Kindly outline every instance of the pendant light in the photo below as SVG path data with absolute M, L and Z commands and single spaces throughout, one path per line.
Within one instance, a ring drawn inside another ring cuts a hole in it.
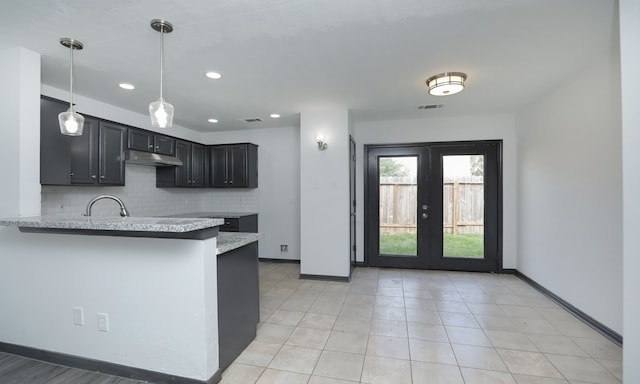
M 69 38 L 60 38 L 60 44 L 68 48 L 70 52 L 70 105 L 68 110 L 59 114 L 58 117 L 61 134 L 71 136 L 78 136 L 82 135 L 84 124 L 84 117 L 76 112 L 75 113 L 73 102 L 73 51 L 83 49 L 83 44 L 79 41 Z
M 164 34 L 169 33 L 173 31 L 173 27 L 171 23 L 165 20 L 159 19 L 155 19 L 151 21 L 151 27 L 156 31 L 160 32 L 161 36 L 160 57 L 160 98 L 157 100 L 149 104 L 149 110 L 152 126 L 158 128 L 171 128 L 174 112 L 174 107 L 163 99 L 163 80 L 164 74 L 163 70 L 164 52 Z

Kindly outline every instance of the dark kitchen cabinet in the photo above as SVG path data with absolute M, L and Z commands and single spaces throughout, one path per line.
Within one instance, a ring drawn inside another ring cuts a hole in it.
M 58 114 L 65 111 L 69 108 L 69 104 L 56 100 L 42 97 L 41 101 L 40 124 L 40 183 L 43 185 L 70 185 L 70 161 L 71 153 L 70 149 L 71 137 L 63 135 L 60 132 L 58 121 Z
M 258 233 L 258 214 L 246 214 L 246 215 L 230 217 L 224 217 L 224 224 L 218 227 L 220 232 L 245 232 Z
M 217 260 L 218 321 L 219 366 L 220 370 L 226 369 L 255 338 L 257 325 L 260 320 L 259 285 L 258 256 L 258 241 L 218 255 Z
M 176 140 L 175 152 L 175 156 L 183 162 L 183 166 L 167 167 L 160 167 L 156 168 L 156 187 L 203 187 L 206 185 L 205 172 L 206 167 L 205 162 L 207 157 L 205 154 L 205 146 L 195 143 L 180 140 Z
M 124 170 L 124 153 L 127 128 L 118 124 L 105 122 L 86 116 L 82 135 L 73 137 L 61 135 L 58 125 L 57 114 L 68 109 L 68 104 L 57 100 L 43 97 L 41 101 L 40 158 L 41 167 L 40 182 L 44 185 L 124 185 L 125 181 Z
M 167 155 L 174 156 L 175 152 L 176 141 L 174 138 L 167 136 L 140 129 L 130 128 L 128 134 L 128 148 L 130 149 Z
M 257 145 L 249 143 L 243 143 L 241 144 L 216 145 L 210 146 L 210 186 L 216 188 L 258 188 L 258 172 Z
M 70 180 L 70 184 L 99 185 L 125 185 L 124 151 L 127 128 L 121 125 L 85 118 L 85 124 L 83 135 L 71 137 Z

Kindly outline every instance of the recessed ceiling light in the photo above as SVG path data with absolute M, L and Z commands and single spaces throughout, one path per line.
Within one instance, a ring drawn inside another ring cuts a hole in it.
M 121 83 L 120 82 L 119 87 L 126 90 L 131 90 L 135 89 L 135 86 L 131 84 L 127 83 Z
M 208 78 L 215 79 L 219 79 L 223 76 L 219 73 L 215 72 L 206 72 L 205 74 Z
M 279 118 L 280 116 L 280 114 L 274 114 L 276 113 L 272 114 L 269 116 L 272 118 Z
M 211 118 L 207 120 L 209 121 L 207 122 L 213 123 L 217 123 L 218 121 L 217 119 Z

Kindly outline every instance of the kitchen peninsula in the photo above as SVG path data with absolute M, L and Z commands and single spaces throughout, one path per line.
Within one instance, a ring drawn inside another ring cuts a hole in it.
M 218 233 L 223 220 L 207 218 L 154 218 L 136 217 L 114 218 L 79 217 L 71 218 L 45 217 L 0 219 L 0 297 L 5 315 L 0 317 L 0 349 L 41 359 L 159 383 L 216 383 L 221 372 L 255 336 L 255 327 L 259 319 L 257 255 L 257 242 L 262 236 L 256 233 Z

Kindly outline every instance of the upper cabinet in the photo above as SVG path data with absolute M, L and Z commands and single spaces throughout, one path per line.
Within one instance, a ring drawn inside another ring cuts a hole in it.
M 258 170 L 257 145 L 249 143 L 238 144 L 216 145 L 210 146 L 210 157 L 211 161 L 210 170 L 210 186 L 216 188 L 258 188 Z
M 71 137 L 71 169 L 70 180 L 72 184 L 125 185 L 124 152 L 127 128 L 121 125 L 85 118 L 85 126 L 83 135 Z
M 174 138 L 167 136 L 140 129 L 130 128 L 128 134 L 128 149 L 157 153 L 166 155 L 175 156 L 176 146 L 176 141 Z
M 70 171 L 71 152 L 70 147 L 71 141 L 69 136 L 65 136 L 60 133 L 58 122 L 58 114 L 67 110 L 70 106 L 66 103 L 46 98 L 41 98 L 40 128 L 40 183 L 44 185 L 70 185 Z
M 118 124 L 100 121 L 86 116 L 82 135 L 73 137 L 61 135 L 58 125 L 57 114 L 67 109 L 68 105 L 58 101 L 41 98 L 41 136 L 40 155 L 41 169 L 40 182 L 44 185 L 125 185 L 124 160 L 124 153 L 127 128 Z
M 158 167 L 156 170 L 156 187 L 170 187 L 203 187 L 207 186 L 206 173 L 208 156 L 206 155 L 205 146 L 200 144 L 180 140 L 176 140 L 175 152 L 175 156 L 183 162 L 183 166 L 167 167 Z
M 183 166 L 160 166 L 156 168 L 156 186 L 164 188 L 180 187 L 185 188 L 203 187 L 224 188 L 258 188 L 258 146 L 250 143 L 244 143 L 207 146 L 133 127 L 129 127 L 89 116 L 85 116 L 85 124 L 82 136 L 65 136 L 60 133 L 58 122 L 58 114 L 68 109 L 68 103 L 42 96 L 41 100 L 40 159 L 40 184 L 48 185 L 125 185 L 125 153 L 127 149 L 175 156 L 183 162 Z

